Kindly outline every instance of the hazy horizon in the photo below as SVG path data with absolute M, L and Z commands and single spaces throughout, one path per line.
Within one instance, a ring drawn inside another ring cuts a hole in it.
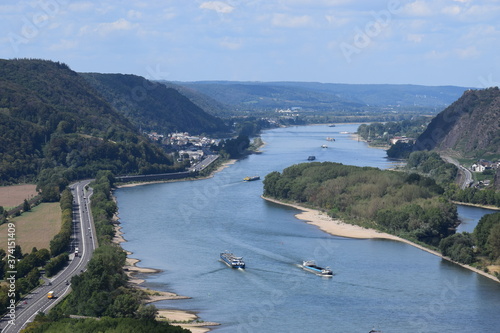
M 77 72 L 89 72 L 135 74 L 154 80 L 181 81 L 308 82 L 353 84 L 408 84 L 432 86 L 453 86 L 482 88 L 500 85 L 499 55 L 496 48 L 500 40 L 500 2 L 496 0 L 423 0 L 407 1 L 391 0 L 366 2 L 355 0 L 289 0 L 161 1 L 137 2 L 45 0 L 21 1 L 7 0 L 0 8 L 1 26 L 4 32 L 1 42 L 0 58 L 40 58 L 64 62 Z

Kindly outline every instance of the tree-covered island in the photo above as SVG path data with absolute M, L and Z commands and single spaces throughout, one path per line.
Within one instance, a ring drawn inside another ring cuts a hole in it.
M 280 172 L 273 171 L 264 178 L 264 197 L 271 198 L 286 203 L 297 203 L 301 206 L 324 211 L 331 217 L 347 223 L 373 229 L 400 237 L 439 252 L 450 260 L 469 265 L 489 274 L 488 266 L 497 264 L 500 259 L 500 213 L 486 215 L 479 222 L 473 233 L 456 233 L 456 228 L 459 224 L 457 209 L 441 185 L 437 184 L 434 179 L 415 173 L 385 170 L 369 167 L 349 166 L 331 162 L 315 162 L 293 165 Z
M 295 165 L 287 168 L 281 173 L 273 172 L 267 175 L 264 181 L 264 195 L 280 200 L 297 202 L 303 205 L 325 211 L 333 218 L 339 218 L 346 222 L 383 231 L 411 240 L 438 247 L 440 240 L 454 233 L 454 229 L 459 223 L 455 205 L 442 196 L 443 190 L 434 180 L 415 174 L 408 174 L 369 167 L 350 166 L 329 162 L 315 162 Z

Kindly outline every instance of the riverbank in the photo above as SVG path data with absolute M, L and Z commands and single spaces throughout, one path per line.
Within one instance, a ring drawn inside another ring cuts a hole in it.
M 487 209 L 491 210 L 500 211 L 500 208 L 496 206 L 484 205 L 471 203 L 467 203 L 456 201 L 451 201 L 457 205 L 469 206 L 479 208 Z
M 117 187 L 115 188 L 121 188 L 132 187 L 151 184 L 168 183 L 174 182 L 189 181 L 200 180 L 212 178 L 215 174 L 230 166 L 234 164 L 239 160 L 235 159 L 230 159 L 223 163 L 215 170 L 208 175 L 208 176 L 192 178 L 188 178 L 169 180 L 163 180 L 147 182 L 128 183 L 115 186 Z
M 309 224 L 317 226 L 321 230 L 332 235 L 349 238 L 364 239 L 387 239 L 402 242 L 415 247 L 468 269 L 495 281 L 500 282 L 496 276 L 487 273 L 474 267 L 456 262 L 436 251 L 432 250 L 420 245 L 400 237 L 386 233 L 381 232 L 374 229 L 365 228 L 360 226 L 348 224 L 340 220 L 332 218 L 319 210 L 315 209 L 306 208 L 296 204 L 283 202 L 278 200 L 262 196 L 261 197 L 265 200 L 276 204 L 288 206 L 303 211 L 295 215 L 296 218 L 304 221 Z
M 164 300 L 168 300 L 189 299 L 190 297 L 178 295 L 174 293 L 154 290 L 146 288 L 141 285 L 145 280 L 136 277 L 137 274 L 153 274 L 161 271 L 151 268 L 147 268 L 136 266 L 141 260 L 130 257 L 131 252 L 127 252 L 126 264 L 123 268 L 129 278 L 130 285 L 145 292 L 148 296 L 144 303 L 151 303 Z M 194 333 L 205 333 L 211 331 L 210 326 L 217 326 L 221 324 L 213 322 L 206 322 L 200 321 L 196 314 L 184 310 L 158 309 L 157 320 L 166 320 L 170 323 L 188 329 Z M 207 179 L 212 177 L 217 173 L 236 163 L 237 159 L 232 159 L 223 163 L 206 177 L 148 182 L 143 182 L 124 184 L 115 187 L 119 188 L 139 186 L 148 184 L 174 182 L 196 180 Z M 126 240 L 123 236 L 119 222 L 118 213 L 113 219 L 115 227 L 115 235 L 112 242 L 121 246 Z
M 141 285 L 145 281 L 136 277 L 137 274 L 154 274 L 162 271 L 155 269 L 136 266 L 140 261 L 139 259 L 131 258 L 131 252 L 127 252 L 126 264 L 123 268 L 129 279 L 129 283 L 132 287 L 140 290 L 149 295 L 145 301 L 146 304 L 165 300 L 170 300 L 189 299 L 190 297 L 178 295 L 174 293 L 149 289 Z M 157 320 L 161 321 L 164 320 L 168 321 L 170 324 L 180 326 L 189 330 L 194 333 L 205 333 L 211 330 L 208 326 L 217 326 L 221 324 L 213 322 L 206 322 L 200 321 L 196 314 L 187 311 L 181 310 L 158 309 Z M 113 239 L 113 243 L 120 245 L 126 241 L 121 230 L 121 228 L 116 218 L 115 229 L 115 236 Z

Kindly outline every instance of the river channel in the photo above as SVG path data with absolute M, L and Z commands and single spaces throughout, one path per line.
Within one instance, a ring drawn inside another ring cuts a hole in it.
M 357 124 L 339 124 L 333 128 L 325 125 L 283 128 L 266 131 L 262 136 L 265 143 L 261 154 L 252 155 L 230 166 L 209 179 L 128 187 L 116 190 L 121 225 L 127 242 L 122 244 L 125 250 L 133 252 L 133 257 L 141 260 L 140 266 L 161 269 L 160 273 L 145 276 L 145 285 L 153 289 L 170 291 L 192 299 L 156 302 L 158 308 L 176 308 L 195 312 L 202 320 L 222 323 L 213 332 L 368 332 L 373 328 L 388 332 L 500 332 L 500 284 L 407 244 L 385 240 L 359 240 L 331 236 L 295 218 L 297 210 L 261 200 L 263 181 L 243 182 L 243 177 L 260 175 L 262 180 L 270 171 L 281 171 L 288 166 L 306 161 L 308 156 L 314 155 L 318 161 L 332 161 L 351 165 L 389 168 L 394 166 L 383 150 L 370 148 L 365 143 L 354 140 L 348 132 L 356 132 Z M 319 265 L 331 267 L 335 275 L 331 278 L 322 278 L 302 270 L 297 266 L 305 259 L 315 259 Z M 230 269 L 219 260 L 219 254 L 226 249 L 244 257 L 247 266 L 245 270 Z M 491 211 L 461 206 L 460 214 L 466 225 L 465 231 L 471 231 L 481 216 Z M 326 136 L 335 138 L 335 142 L 326 142 Z

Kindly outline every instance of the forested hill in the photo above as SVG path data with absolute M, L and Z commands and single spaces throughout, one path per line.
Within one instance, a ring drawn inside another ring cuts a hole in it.
M 0 183 L 5 184 L 12 182 L 37 180 L 44 184 L 55 183 L 63 187 L 68 180 L 94 176 L 99 169 L 109 169 L 116 173 L 134 173 L 165 172 L 175 169 L 172 160 L 158 148 L 139 135 L 138 131 L 124 116 L 117 113 L 87 82 L 84 78 L 64 64 L 41 60 L 19 59 L 21 60 L 0 60 L 0 160 Z
M 229 118 L 232 116 L 236 115 L 232 107 L 217 100 L 195 89 L 167 81 L 162 80 L 158 82 L 164 85 L 169 88 L 172 88 L 176 90 L 181 94 L 187 97 L 191 101 L 206 112 L 212 115 L 225 118 Z
M 176 84 L 198 91 L 220 102 L 231 106 L 237 110 L 269 110 L 299 107 L 305 110 L 311 110 L 322 112 L 345 110 L 350 112 L 364 110 L 368 108 L 392 108 L 396 111 L 403 111 L 412 108 L 429 111 L 441 110 L 449 105 L 458 98 L 467 88 L 452 86 L 430 86 L 387 84 L 343 84 L 308 82 L 248 82 L 226 81 L 201 81 L 197 82 L 176 82 Z
M 428 126 L 426 130 L 418 137 L 416 144 L 417 150 L 451 150 L 465 157 L 474 158 L 486 158 L 500 154 L 500 90 L 496 87 L 482 90 L 468 90 L 455 102 L 435 117 Z
M 179 92 L 160 83 L 150 81 L 142 77 L 134 75 L 114 74 L 80 73 L 84 78 L 118 111 L 138 127 L 148 131 L 157 131 L 163 133 L 180 131 L 195 134 L 214 134 L 227 132 L 228 128 L 220 118 L 210 115 Z

